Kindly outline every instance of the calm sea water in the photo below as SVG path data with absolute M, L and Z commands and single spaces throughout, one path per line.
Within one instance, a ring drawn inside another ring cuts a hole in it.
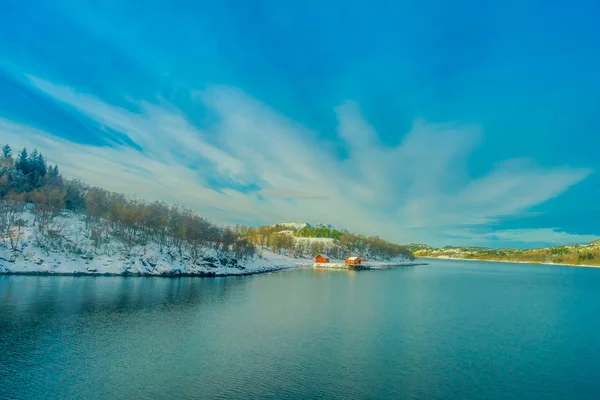
M 269 398 L 274 399 L 333 398 L 466 399 L 600 399 L 600 269 L 447 261 L 432 261 L 430 265 L 392 270 L 354 272 L 305 269 L 251 277 L 207 279 L 195 278 L 168 279 L 152 278 L 0 276 L 0 399 L 124 399 Z

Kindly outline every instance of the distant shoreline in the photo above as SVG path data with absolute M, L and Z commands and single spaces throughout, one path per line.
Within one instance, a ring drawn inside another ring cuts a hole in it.
M 490 262 L 499 263 L 525 264 L 536 265 L 559 266 L 571 267 L 594 268 L 600 268 L 600 265 L 591 265 L 575 264 L 553 263 L 532 262 L 522 261 L 499 260 L 479 259 L 456 258 L 446 257 L 422 256 L 417 256 L 414 258 L 432 259 L 445 260 L 468 261 Z

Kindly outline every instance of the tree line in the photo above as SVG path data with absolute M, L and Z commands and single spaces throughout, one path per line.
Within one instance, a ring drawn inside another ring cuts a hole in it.
M 33 212 L 36 244 L 47 251 L 60 250 L 81 253 L 86 251 L 85 247 L 66 236 L 62 220 L 58 217 L 64 212 L 80 215 L 85 221 L 86 236 L 91 241 L 94 254 L 106 250 L 108 245 L 116 239 L 128 255 L 136 248 L 144 250 L 147 246 L 156 245 L 161 253 L 187 260 L 193 264 L 203 261 L 216 261 L 215 255 L 222 264 L 238 265 L 256 256 L 256 248 L 252 242 L 234 229 L 219 227 L 189 209 L 160 202 L 146 202 L 100 188 L 90 186 L 78 180 L 65 179 L 60 172 L 58 166 L 49 164 L 43 154 L 34 149 L 30 154 L 24 147 L 15 157 L 10 146 L 4 145 L 0 159 L 0 234 L 13 251 L 21 251 L 23 243 L 23 233 L 26 223 L 24 213 L 28 210 Z
M 333 228 L 321 227 L 312 227 L 306 226 L 296 231 L 296 236 L 300 237 L 317 238 L 329 238 L 333 239 L 340 240 L 344 232 L 337 230 Z
M 324 227 L 313 228 L 309 227 L 304 227 L 298 230 L 291 229 L 283 224 L 256 228 L 239 226 L 235 229 L 253 243 L 263 249 L 268 248 L 277 253 L 290 255 L 294 257 L 311 257 L 325 253 L 335 259 L 343 259 L 354 255 L 372 259 L 387 260 L 400 256 L 404 256 L 412 260 L 414 256 L 407 246 L 395 244 L 375 236 L 366 237 L 366 236 Z M 309 241 L 301 238 L 314 238 Z M 313 239 L 324 239 L 323 241 Z

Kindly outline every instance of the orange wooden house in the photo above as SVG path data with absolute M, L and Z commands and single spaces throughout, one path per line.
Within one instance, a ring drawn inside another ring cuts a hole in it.
M 349 258 L 345 260 L 345 265 L 359 265 L 361 264 L 361 260 L 360 257 L 356 257 L 357 256 L 353 257 L 349 257 Z
M 329 263 L 330 259 L 326 255 L 318 254 L 315 258 L 315 263 Z

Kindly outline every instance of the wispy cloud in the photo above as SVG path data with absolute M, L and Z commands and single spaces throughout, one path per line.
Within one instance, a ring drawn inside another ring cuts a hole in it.
M 294 220 L 327 222 L 353 230 L 404 242 L 419 241 L 440 244 L 447 234 L 465 226 L 486 224 L 500 218 L 517 214 L 560 194 L 590 174 L 590 169 L 567 167 L 542 167 L 530 159 L 506 160 L 495 165 L 487 175 L 469 178 L 466 161 L 482 139 L 480 128 L 457 123 L 439 124 L 417 121 L 396 147 L 381 144 L 375 130 L 362 116 L 358 104 L 347 102 L 334 109 L 338 122 L 338 137 L 345 147 L 347 158 L 336 158 L 336 144 L 324 140 L 320 134 L 285 117 L 234 88 L 218 86 L 190 94 L 214 116 L 214 125 L 199 127 L 193 124 L 181 110 L 164 102 L 133 101 L 131 109 L 114 106 L 91 95 L 30 76 L 31 85 L 47 96 L 102 126 L 127 136 L 136 147 L 115 139 L 110 146 L 100 147 L 71 142 L 31 127 L 0 119 L 0 134 L 3 140 L 20 146 L 37 147 L 53 161 L 62 165 L 64 173 L 80 178 L 92 184 L 150 199 L 161 199 L 195 208 L 220 222 L 265 223 Z M 565 235 L 552 229 L 543 236 L 551 240 Z M 503 239 L 519 237 L 508 230 Z

